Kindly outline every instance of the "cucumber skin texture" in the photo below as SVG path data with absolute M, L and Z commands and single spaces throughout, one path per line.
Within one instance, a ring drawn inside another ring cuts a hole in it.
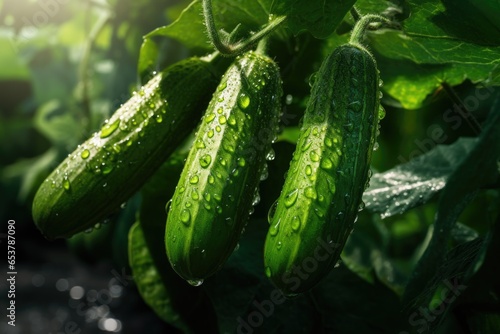
M 248 219 L 254 197 L 271 144 L 277 132 L 282 92 L 279 70 L 276 64 L 269 58 L 251 51 L 239 57 L 229 68 L 222 79 L 202 121 L 175 192 L 171 202 L 166 224 L 165 243 L 167 255 L 174 270 L 183 278 L 189 281 L 200 281 L 211 275 L 221 268 L 234 249 Z
M 307 291 L 319 282 L 336 264 L 347 239 L 353 228 L 369 176 L 369 167 L 378 128 L 379 94 L 379 76 L 375 61 L 368 51 L 361 47 L 348 44 L 336 48 L 323 62 L 318 72 L 304 116 L 300 135 L 274 215 L 270 219 L 270 227 L 265 241 L 264 258 L 266 276 L 286 295 L 291 296 Z
M 194 57 L 179 62 L 158 73 L 113 114 L 101 130 L 96 132 L 85 142 L 77 147 L 47 178 L 41 185 L 36 194 L 33 202 L 32 213 L 36 225 L 47 239 L 67 238 L 76 233 L 90 228 L 116 210 L 151 176 L 182 141 L 195 127 L 219 81 L 217 70 L 210 61 Z

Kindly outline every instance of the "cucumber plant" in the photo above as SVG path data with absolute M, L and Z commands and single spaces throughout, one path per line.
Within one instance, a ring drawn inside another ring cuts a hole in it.
M 219 73 L 227 62 L 215 55 L 204 58 L 193 57 L 179 62 L 158 73 L 113 114 L 100 130 L 94 133 L 87 141 L 80 145 L 47 177 L 38 190 L 33 201 L 33 218 L 37 226 L 47 239 L 66 238 L 78 232 L 91 228 L 114 211 L 140 187 L 187 136 L 193 130 L 207 105 L 211 95 L 218 83 Z
M 180 276 L 196 285 L 221 268 L 235 247 L 249 216 L 264 167 L 266 155 L 271 150 L 271 143 L 277 132 L 282 91 L 279 69 L 271 59 L 257 52 L 249 51 L 235 60 L 223 77 L 213 97 L 203 118 L 171 202 L 166 224 L 165 241 L 167 254 L 173 268 Z
M 270 211 L 270 228 L 266 238 L 264 256 L 266 275 L 287 295 L 294 295 L 308 290 L 321 280 L 336 264 L 346 241 L 351 232 L 359 210 L 362 204 L 361 197 L 368 181 L 371 157 L 378 129 L 379 111 L 379 75 L 374 57 L 358 42 L 368 23 L 374 18 L 366 17 L 357 23 L 350 42 L 335 49 L 323 62 L 317 74 L 304 116 L 300 135 L 277 206 Z

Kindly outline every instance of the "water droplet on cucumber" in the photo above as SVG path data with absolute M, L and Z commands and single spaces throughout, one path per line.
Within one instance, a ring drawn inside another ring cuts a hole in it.
M 199 279 L 201 280 L 187 280 L 188 283 L 192 286 L 197 287 L 202 285 L 204 281 L 202 280 L 204 279 Z
M 285 207 L 289 208 L 290 207 L 294 205 L 297 200 L 298 196 L 298 189 L 294 189 L 286 195 L 284 201 Z

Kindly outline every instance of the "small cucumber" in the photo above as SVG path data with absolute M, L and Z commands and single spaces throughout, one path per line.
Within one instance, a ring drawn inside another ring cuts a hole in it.
M 196 136 L 171 203 L 166 225 L 165 239 L 167 255 L 174 270 L 183 278 L 195 285 L 221 268 L 234 249 L 245 225 L 252 207 L 257 188 L 265 165 L 265 160 L 277 131 L 282 91 L 279 69 L 271 59 L 263 55 L 251 51 L 237 58 L 226 72 L 211 101 Z
M 181 61 L 157 74 L 114 113 L 101 129 L 80 145 L 53 171 L 41 185 L 35 196 L 33 204 L 33 218 L 37 226 L 47 239 L 67 238 L 76 233 L 90 228 L 116 210 L 151 176 L 189 133 L 194 129 L 219 81 L 218 64 L 217 58 L 192 58 Z
M 320 281 L 337 263 L 346 240 L 351 232 L 361 204 L 362 194 L 367 183 L 371 157 L 378 129 L 379 107 L 379 76 L 375 61 L 369 52 L 359 45 L 346 44 L 337 48 L 323 62 L 316 76 L 301 128 L 301 132 L 277 206 L 270 211 L 270 228 L 266 238 L 264 256 L 266 276 L 287 295 L 294 295 L 308 290 Z

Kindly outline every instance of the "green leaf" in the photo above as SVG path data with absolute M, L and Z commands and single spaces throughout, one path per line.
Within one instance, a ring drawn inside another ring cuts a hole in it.
M 203 19 L 201 1 L 195 0 L 183 10 L 180 16 L 170 25 L 158 28 L 145 36 L 146 40 L 159 36 L 172 38 L 180 42 L 196 54 L 200 54 L 213 51 L 213 47 L 210 45 Z M 230 0 L 215 0 L 213 3 L 213 10 L 217 28 L 227 31 L 232 31 L 239 23 L 248 32 L 252 30 L 259 30 L 261 26 L 267 22 L 269 13 L 270 0 L 237 2 Z M 142 58 L 147 56 L 141 54 L 141 62 L 147 62 Z
M 307 31 L 317 38 L 325 38 L 332 34 L 356 1 L 354 0 L 331 0 L 327 1 L 323 0 L 283 0 L 275 2 L 273 9 L 273 13 L 287 16 L 287 25 L 294 35 L 296 35 L 303 31 Z
M 496 76 L 491 73 L 500 63 L 500 47 L 496 20 L 491 20 L 484 14 L 485 10 L 470 1 L 443 1 L 445 4 L 434 1 L 415 1 L 409 1 L 411 16 L 404 21 L 404 33 L 393 30 L 379 30 L 370 34 L 370 45 L 381 57 L 377 57 L 382 78 L 385 84 L 384 90 L 400 102 L 404 108 L 415 109 L 420 107 L 428 94 L 437 89 L 443 81 L 454 86 L 468 79 L 475 83 L 490 80 L 491 84 L 499 84 Z M 499 6 L 491 4 L 489 15 L 500 15 Z
M 387 1 L 375 0 L 357 0 L 355 5 L 358 11 L 362 13 L 363 15 L 370 14 L 380 14 L 388 8 L 392 6 L 393 8 L 394 6 L 391 1 L 385 0 Z
M 286 127 L 279 135 L 277 141 L 283 141 L 288 142 L 295 145 L 300 135 L 300 128 L 295 126 L 291 127 Z
M 360 215 L 353 232 L 349 237 L 342 253 L 342 263 L 353 272 L 371 284 L 374 284 L 376 280 L 383 284 L 399 295 L 403 292 L 408 274 L 407 269 L 399 266 L 397 259 L 391 257 L 390 250 L 390 246 L 397 247 L 396 241 L 392 241 L 391 238 L 397 240 L 395 235 L 391 235 L 390 231 L 383 224 L 378 217 L 372 215 L 360 214 Z M 406 225 L 414 225 L 412 221 L 412 217 L 407 217 L 405 221 Z
M 497 19 L 500 12 L 500 6 L 499 2 L 487 1 L 480 2 L 468 0 L 443 0 L 439 2 L 428 0 L 423 1 L 419 0 L 409 0 L 412 12 L 411 16 L 405 23 L 405 30 L 409 34 L 413 35 L 430 37 L 436 39 L 460 40 L 479 45 L 500 46 L 500 26 Z
M 0 53 L 0 64 L 2 64 L 0 71 L 0 80 L 24 80 L 29 79 L 29 73 L 28 68 L 21 63 L 16 53 L 15 45 L 12 41 L 12 38 L 0 35 L 0 50 L 2 50 Z
M 428 201 L 445 186 L 446 181 L 456 168 L 475 147 L 477 143 L 476 138 L 461 138 L 451 145 L 439 145 L 430 151 L 408 162 L 382 173 L 375 173 L 370 180 L 370 187 L 363 193 L 363 200 L 367 209 L 373 212 L 380 213 L 382 218 L 386 218 L 396 214 L 401 214 Z
M 500 157 L 500 99 L 497 98 L 496 102 L 489 116 L 477 143 L 472 150 L 458 166 L 450 176 L 441 194 L 439 205 L 434 226 L 434 232 L 431 240 L 425 252 L 419 262 L 405 292 L 405 299 L 407 306 L 414 300 L 419 299 L 428 282 L 433 280 L 439 266 L 443 262 L 451 236 L 451 232 L 460 214 L 474 197 L 479 189 L 493 184 L 499 180 L 499 174 L 497 168 L 497 164 Z
M 144 300 L 155 312 L 160 318 L 187 333 L 197 332 L 204 328 L 208 331 L 215 326 L 212 322 L 210 309 L 204 309 L 202 303 L 204 299 L 203 290 L 191 286 L 177 275 L 171 266 L 166 255 L 164 242 L 166 215 L 165 206 L 173 195 L 187 154 L 185 148 L 173 154 L 162 166 L 145 185 L 141 191 L 142 199 L 139 215 L 139 221 L 133 232 L 129 236 L 129 249 L 130 263 L 139 290 Z
M 368 283 L 342 265 L 331 272 L 311 293 L 313 299 L 318 311 L 321 315 L 322 328 L 328 328 L 328 332 L 341 334 L 356 333 L 396 333 L 401 327 L 403 320 L 400 314 L 400 304 L 397 295 L 379 282 Z
M 83 136 L 83 131 L 81 126 L 77 121 L 71 111 L 66 110 L 58 100 L 51 100 L 40 107 L 36 114 L 34 122 L 36 129 L 46 136 L 52 143 L 69 151 L 74 148 Z
M 460 244 L 449 251 L 443 259 L 431 280 L 426 285 L 419 295 L 408 307 L 409 319 L 413 319 L 412 325 L 418 324 L 417 332 L 425 332 L 434 333 L 444 321 L 448 313 L 467 290 L 470 277 L 472 277 L 482 263 L 490 242 L 491 238 L 480 237 L 473 240 Z M 426 318 L 425 314 L 431 316 Z
M 445 82 L 452 86 L 459 84 L 464 80 L 463 71 L 457 69 L 450 64 L 417 64 L 409 60 L 399 59 L 391 59 L 381 55 L 377 55 L 377 61 L 378 67 L 381 73 L 381 78 L 383 82 L 383 92 L 389 95 L 393 98 L 399 101 L 401 107 L 411 110 L 421 108 L 428 96 L 441 87 L 441 83 Z M 471 70 L 476 70 L 473 66 Z
M 182 321 L 180 316 L 173 303 L 173 299 L 168 288 L 166 289 L 161 278 L 159 270 L 154 261 L 145 239 L 144 232 L 140 223 L 136 222 L 131 228 L 129 236 L 129 250 L 130 264 L 132 268 L 134 279 L 138 287 L 140 293 L 144 300 L 155 312 L 162 320 L 173 325 L 186 332 L 190 332 L 186 324 Z
M 29 198 L 34 195 L 38 187 L 54 166 L 60 159 L 61 152 L 55 148 L 51 148 L 41 155 L 33 158 L 21 159 L 12 164 L 7 166 L 2 170 L 1 177 L 2 179 L 21 178 L 21 185 L 19 191 L 18 198 L 20 202 L 24 202 Z

